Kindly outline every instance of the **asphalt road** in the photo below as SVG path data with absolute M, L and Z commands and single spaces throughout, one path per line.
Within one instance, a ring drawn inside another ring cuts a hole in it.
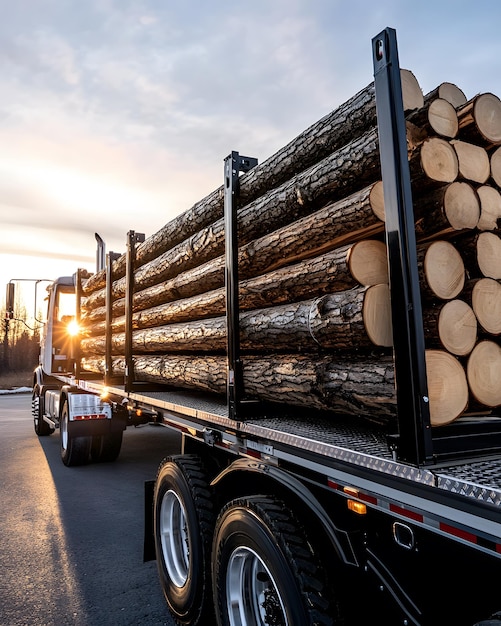
M 40 438 L 35 435 L 30 410 L 31 394 L 0 395 L 0 625 L 5 626 L 130 626 L 174 626 L 164 601 L 158 580 L 155 561 L 143 562 L 144 511 L 144 482 L 154 478 L 160 461 L 168 454 L 179 452 L 179 435 L 161 427 L 148 426 L 126 429 L 120 456 L 116 462 L 66 468 L 59 457 L 59 433 Z

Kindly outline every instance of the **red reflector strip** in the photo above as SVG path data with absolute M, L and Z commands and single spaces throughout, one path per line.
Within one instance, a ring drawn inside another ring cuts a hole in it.
M 108 418 L 106 414 L 88 414 L 86 415 L 75 415 L 73 416 L 73 420 L 78 421 L 89 420 L 104 419 Z
M 477 543 L 477 536 L 471 533 L 461 530 L 457 528 L 441 522 L 439 526 L 440 530 L 457 537 L 475 544 Z
M 378 501 L 376 497 L 363 493 L 359 492 L 358 496 L 360 500 L 375 505 L 379 504 L 378 503 Z
M 406 517 L 415 521 L 423 522 L 424 516 L 421 514 L 415 512 L 393 504 L 390 504 L 389 508 L 391 512 Z

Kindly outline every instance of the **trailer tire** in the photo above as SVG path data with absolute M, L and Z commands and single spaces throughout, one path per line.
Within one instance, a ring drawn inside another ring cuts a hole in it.
M 123 436 L 123 430 L 105 435 L 97 435 L 92 437 L 91 450 L 91 459 L 96 462 L 113 462 L 118 458 L 121 448 Z
M 320 566 L 306 534 L 290 509 L 278 498 L 263 496 L 251 496 L 230 501 L 222 510 L 217 520 L 214 535 L 212 564 L 214 599 L 220 626 L 245 626 L 267 624 L 282 626 L 324 626 L 336 623 L 331 615 L 330 592 L 327 588 L 324 571 Z
M 163 593 L 170 610 L 178 625 L 207 626 L 214 623 L 214 613 L 212 603 L 210 564 L 211 543 L 215 519 L 208 478 L 200 458 L 195 455 L 175 455 L 167 458 L 160 467 L 155 484 L 154 499 L 154 538 L 158 572 Z
M 51 427 L 48 423 L 43 420 L 43 400 L 40 394 L 40 389 L 37 384 L 33 389 L 32 398 L 32 414 L 34 421 L 34 427 L 35 433 L 39 436 L 48 436 L 52 434 L 55 429 Z
M 60 426 L 61 456 L 63 463 L 67 466 L 74 466 L 83 465 L 87 463 L 89 459 L 91 444 L 91 437 L 75 437 L 70 434 L 69 429 L 69 412 L 68 401 L 66 400 L 63 405 L 60 420 Z

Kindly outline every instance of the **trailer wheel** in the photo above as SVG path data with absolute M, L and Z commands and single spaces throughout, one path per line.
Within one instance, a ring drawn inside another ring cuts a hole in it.
M 91 437 L 74 437 L 69 434 L 69 414 L 68 401 L 66 400 L 63 405 L 60 421 L 61 456 L 63 463 L 67 466 L 76 466 L 86 464 L 89 458 L 91 445 Z
M 103 435 L 93 436 L 91 446 L 91 457 L 94 462 L 113 462 L 118 458 L 121 448 L 123 436 L 123 431 L 119 431 Z
M 32 414 L 34 421 L 34 427 L 35 433 L 39 436 L 50 436 L 55 430 L 48 423 L 43 420 L 43 400 L 40 395 L 40 390 L 37 384 L 33 389 L 32 398 Z
M 223 508 L 216 523 L 213 547 L 213 577 L 214 603 L 218 608 L 217 612 L 220 626 L 317 626 L 335 623 L 332 617 L 323 571 L 319 566 L 307 537 L 292 512 L 277 498 L 263 496 L 253 496 L 232 501 Z
M 170 610 L 179 625 L 208 626 L 214 621 L 210 583 L 210 552 L 215 518 L 207 476 L 200 458 L 195 455 L 169 456 L 159 469 L 156 481 L 154 496 L 154 533 L 158 572 L 163 593 Z

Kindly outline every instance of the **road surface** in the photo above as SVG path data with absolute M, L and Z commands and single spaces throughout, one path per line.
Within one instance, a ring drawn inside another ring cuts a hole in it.
M 155 560 L 143 563 L 144 507 L 144 482 L 155 477 L 157 466 L 165 455 L 179 451 L 179 435 L 161 427 L 148 426 L 126 429 L 120 458 L 116 462 L 66 468 L 59 457 L 59 433 L 40 438 L 35 435 L 30 410 L 31 394 L 0 395 L 0 625 L 5 626 L 105 626 L 173 626 L 158 581 Z

